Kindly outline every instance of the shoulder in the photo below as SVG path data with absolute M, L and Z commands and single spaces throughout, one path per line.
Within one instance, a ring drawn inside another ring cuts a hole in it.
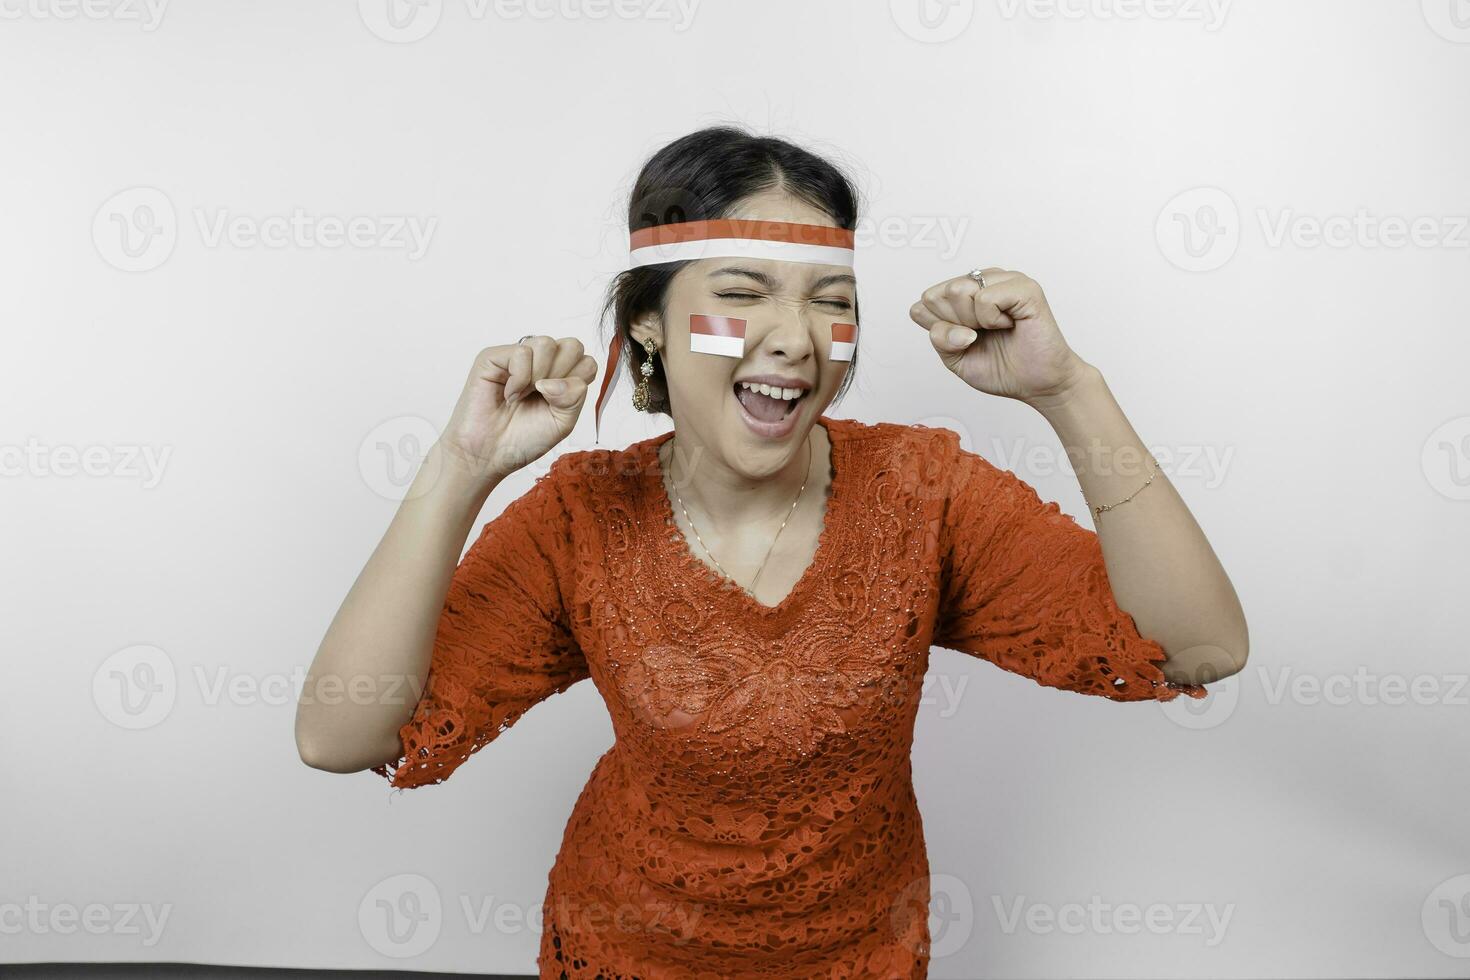
M 600 448 L 566 451 L 555 457 L 546 473 L 537 480 L 548 482 L 569 506 L 592 499 L 629 491 L 636 476 L 648 460 L 657 460 L 651 453 L 656 438 L 631 444 L 623 449 Z
M 963 448 L 960 435 L 952 429 L 921 424 L 888 422 L 865 423 L 850 420 L 832 420 L 833 444 L 843 444 L 841 457 L 856 481 L 867 484 L 875 494 L 895 492 L 938 504 L 947 510 L 951 500 L 958 495 L 984 496 L 993 483 L 995 468 L 982 457 Z M 872 489 L 880 484 L 890 485 L 892 490 Z
M 901 423 L 888 421 L 868 422 L 845 418 L 829 418 L 824 416 L 823 421 L 827 423 L 835 435 L 845 439 L 874 446 L 909 446 L 948 443 L 958 447 L 959 435 L 948 428 L 930 426 L 918 423 Z
M 849 443 L 858 455 L 889 466 L 897 465 L 902 468 L 916 468 L 932 477 L 937 477 L 960 462 L 962 456 L 970 456 L 982 462 L 981 458 L 965 451 L 961 446 L 960 436 L 952 429 L 915 423 L 880 422 L 867 423 L 851 419 L 831 419 L 830 423 L 833 435 Z
M 823 416 L 822 420 L 835 440 L 841 440 L 861 449 L 876 450 L 903 449 L 924 443 L 936 433 L 947 431 L 916 424 L 908 424 L 886 421 L 868 422 L 847 418 L 831 418 Z

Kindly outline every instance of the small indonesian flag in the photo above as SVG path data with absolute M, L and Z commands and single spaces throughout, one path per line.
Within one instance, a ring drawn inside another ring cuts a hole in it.
M 690 314 L 690 352 L 739 358 L 743 356 L 747 321 L 741 318 L 713 315 Z
M 857 334 L 857 324 L 833 322 L 831 326 L 831 347 L 829 359 L 833 361 L 852 361 L 855 354 Z

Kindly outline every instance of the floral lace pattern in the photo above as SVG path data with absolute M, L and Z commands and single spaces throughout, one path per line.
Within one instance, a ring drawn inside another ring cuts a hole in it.
M 483 530 L 456 571 L 440 621 L 425 695 L 401 731 L 405 757 L 374 770 L 404 788 L 440 782 L 538 702 L 589 676 L 607 705 L 617 741 L 599 760 L 573 809 L 548 884 L 539 961 L 542 978 L 924 977 L 929 961 L 928 864 L 908 759 L 930 645 L 957 649 L 1052 687 L 1119 700 L 1165 700 L 1204 689 L 1167 683 L 1157 665 L 1166 656 L 1114 602 L 1095 537 L 1016 477 L 963 450 L 950 430 L 821 418 L 832 443 L 832 482 L 822 534 L 809 567 L 781 603 L 769 607 L 697 558 L 674 522 L 656 451 L 669 432 L 626 448 L 567 453 Z

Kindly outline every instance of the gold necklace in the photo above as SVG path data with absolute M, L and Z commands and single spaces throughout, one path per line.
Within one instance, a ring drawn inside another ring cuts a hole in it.
M 810 474 L 813 451 L 809 432 L 807 441 L 809 450 L 807 472 L 797 496 L 776 534 L 750 585 L 745 590 L 753 595 L 755 584 L 774 550 L 775 544 L 801 499 Z M 677 490 L 670 480 L 670 486 L 689 525 L 700 545 L 723 576 L 733 582 L 733 577 L 728 574 L 719 563 L 703 540 L 688 513 Z M 672 443 L 670 439 L 670 460 L 674 456 Z

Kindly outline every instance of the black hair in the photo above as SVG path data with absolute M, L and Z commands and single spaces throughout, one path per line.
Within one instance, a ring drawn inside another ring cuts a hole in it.
M 641 168 L 629 198 L 628 233 L 663 224 L 727 218 L 742 200 L 771 188 L 785 191 L 827 214 L 836 226 L 855 231 L 860 206 L 854 182 L 839 166 L 785 139 L 758 135 L 729 124 L 704 128 L 679 138 L 657 151 Z M 633 321 L 651 311 L 665 317 L 668 285 L 689 260 L 625 269 L 611 281 L 602 313 L 603 322 L 612 314 L 613 329 L 623 335 L 623 361 L 634 377 L 647 355 L 632 336 Z M 653 374 L 649 376 L 649 412 L 671 414 L 662 358 L 655 358 Z M 851 385 L 858 364 L 855 352 L 834 401 L 840 400 Z M 604 370 L 621 370 L 620 366 L 604 366 Z M 855 296 L 854 319 L 859 319 Z

